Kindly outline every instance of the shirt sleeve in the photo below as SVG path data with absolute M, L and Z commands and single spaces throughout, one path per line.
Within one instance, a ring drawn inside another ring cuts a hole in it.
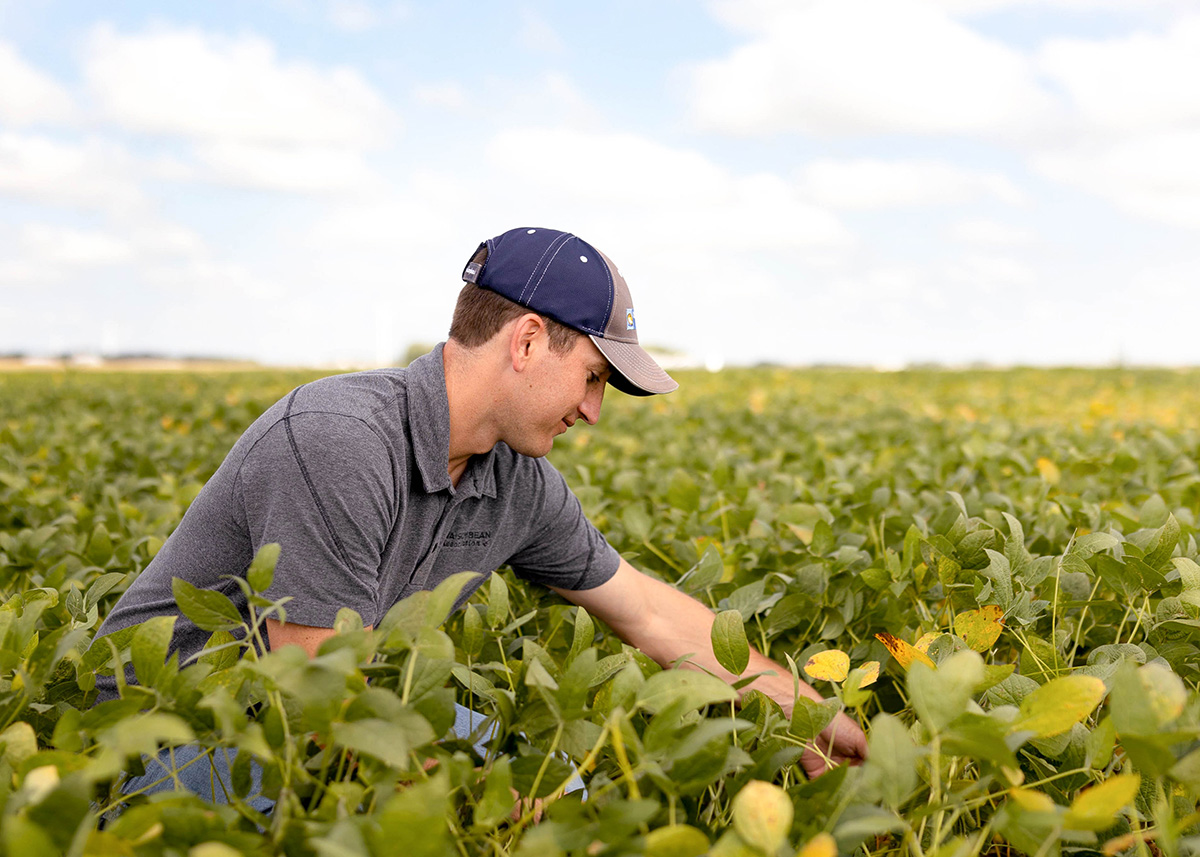
M 379 564 L 397 515 L 396 478 L 391 457 L 380 438 L 359 419 L 337 414 L 304 412 L 283 418 L 260 439 L 243 461 L 237 482 L 253 549 L 277 541 L 282 548 L 267 598 L 291 597 L 285 604 L 288 622 L 331 628 L 340 607 L 355 609 L 370 624 L 377 615 Z
M 519 576 L 543 585 L 570 590 L 591 589 L 609 580 L 616 572 L 621 557 L 584 515 L 579 501 L 570 490 L 561 474 L 544 459 L 534 459 L 527 511 L 531 526 L 529 535 L 517 552 L 510 557 L 509 564 Z

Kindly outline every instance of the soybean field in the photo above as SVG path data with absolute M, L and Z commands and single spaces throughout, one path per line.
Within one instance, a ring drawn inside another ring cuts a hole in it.
M 679 373 L 679 392 L 642 401 L 609 392 L 600 423 L 561 436 L 551 456 L 600 530 L 632 564 L 693 594 L 717 612 L 712 644 L 724 667 L 739 674 L 753 645 L 820 690 L 825 703 L 798 700 L 792 711 L 696 670 L 661 669 L 580 609 L 507 573 L 494 575 L 459 612 L 450 611 L 467 573 L 397 605 L 370 631 L 348 610 L 315 660 L 292 648 L 261 655 L 252 643 L 287 606 L 253 594 L 250 624 L 218 593 L 177 587 L 180 610 L 213 637 L 194 663 L 166 656 L 172 620 L 156 620 L 90 645 L 101 619 L 159 548 L 242 431 L 276 399 L 317 373 L 270 371 L 185 373 L 19 372 L 0 374 L 0 852 L 10 855 L 481 855 L 831 856 L 1184 855 L 1200 852 L 1200 546 L 1200 370 L 871 371 L 758 368 Z M 122 778 L 140 772 L 142 755 L 185 745 L 239 749 L 229 801 L 215 804 L 181 792 L 122 795 Z M 843 709 L 865 727 L 871 757 L 808 782 L 797 762 L 804 748 Z M 498 731 L 484 756 L 451 732 L 455 700 L 494 718 Z M 117 700 L 94 706 L 96 675 L 119 673 L 131 662 L 137 678 Z M 274 556 L 265 548 L 250 569 L 231 569 L 254 594 L 268 589 Z M 276 808 L 264 815 L 248 804 L 253 761 Z M 588 791 L 562 794 L 577 770 Z

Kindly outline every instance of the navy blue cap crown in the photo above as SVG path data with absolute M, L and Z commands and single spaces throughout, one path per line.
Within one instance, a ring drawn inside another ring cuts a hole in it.
M 521 228 L 511 230 L 484 242 L 463 271 L 463 279 L 498 293 L 515 302 L 582 332 L 604 337 L 613 311 L 614 284 L 612 275 L 604 258 L 594 247 L 570 233 L 544 228 Z
M 542 228 L 517 228 L 481 243 L 463 270 L 463 280 L 490 290 L 537 313 L 548 317 L 589 336 L 612 367 L 609 383 L 631 395 L 649 395 L 670 392 L 679 386 L 638 343 L 636 316 L 627 284 L 609 258 L 572 233 Z

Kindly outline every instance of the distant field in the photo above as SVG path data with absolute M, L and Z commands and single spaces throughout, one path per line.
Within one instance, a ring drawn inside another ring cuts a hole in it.
M 1200 851 L 1200 563 L 1200 370 L 865 371 L 752 369 L 679 373 L 679 393 L 641 401 L 610 392 L 600 424 L 564 434 L 551 456 L 606 537 L 634 564 L 674 582 L 723 614 L 713 643 L 734 667 L 749 643 L 802 671 L 833 703 L 797 707 L 792 716 L 754 694 L 735 709 L 723 684 L 692 672 L 662 672 L 561 599 L 504 574 L 442 624 L 452 591 L 400 605 L 373 634 L 345 616 L 344 634 L 310 665 L 281 652 L 238 661 L 231 645 L 184 669 L 165 660 L 166 627 L 148 627 L 110 647 L 87 649 L 99 620 L 159 547 L 242 430 L 277 398 L 317 373 L 300 371 L 173 372 L 11 371 L 0 374 L 0 835 L 6 853 L 189 854 L 233 853 L 351 853 L 474 854 L 805 854 L 1055 854 L 1072 851 L 1177 855 Z M 214 808 L 194 799 L 144 801 L 101 832 L 94 828 L 120 773 L 157 744 L 240 747 L 261 762 L 277 811 L 264 819 L 239 800 Z M 866 766 L 806 782 L 796 763 L 801 748 L 841 706 L 868 727 L 873 756 Z M 499 717 L 501 737 L 486 760 L 458 742 L 440 742 L 454 698 Z M 557 752 L 581 766 L 591 797 L 555 800 L 540 824 L 511 794 L 549 796 L 571 774 Z M 142 685 L 102 708 L 88 709 L 95 671 L 110 671 L 132 658 Z M 208 605 L 215 646 L 254 632 Z

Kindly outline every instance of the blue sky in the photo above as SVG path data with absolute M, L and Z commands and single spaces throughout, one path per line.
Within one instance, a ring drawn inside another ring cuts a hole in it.
M 1200 158 L 1200 10 L 1185 0 L 748 0 L 565 3 L 276 0 L 163 4 L 0 0 L 0 352 L 155 352 L 249 357 L 278 364 L 386 363 L 414 343 L 443 339 L 464 261 L 481 239 L 522 224 L 576 231 L 616 261 L 634 292 L 643 342 L 680 349 L 707 363 L 836 362 L 897 366 L 917 361 L 1052 364 L 1200 364 Z

